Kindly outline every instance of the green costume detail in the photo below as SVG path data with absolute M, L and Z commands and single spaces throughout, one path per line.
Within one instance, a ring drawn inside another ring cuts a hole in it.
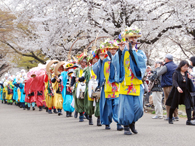
M 74 89 L 72 93 L 73 94 L 74 102 L 75 102 L 74 105 L 75 110 L 79 113 L 81 113 L 85 111 L 84 106 L 84 100 L 86 99 L 78 99 L 76 96 L 76 82 L 74 85 Z M 79 78 L 79 74 L 80 70 L 78 67 L 76 70 L 75 68 L 75 77 Z
M 95 112 L 95 117 L 99 117 L 100 115 L 99 101 L 97 102 L 96 103 L 96 109 L 93 105 L 93 102 L 95 101 L 89 101 L 88 98 L 88 84 L 90 80 L 90 75 L 91 77 L 90 71 L 92 68 L 93 67 L 88 67 L 84 70 L 85 76 L 84 75 L 86 82 L 85 97 L 84 96 L 85 102 L 85 113 L 86 111 L 87 115 L 92 116 Z

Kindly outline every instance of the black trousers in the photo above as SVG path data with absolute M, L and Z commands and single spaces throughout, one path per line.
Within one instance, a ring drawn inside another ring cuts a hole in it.
M 186 109 L 186 112 L 188 121 L 191 121 L 191 109 Z M 169 115 L 169 119 L 172 119 L 174 111 L 176 110 L 172 108 L 170 108 Z

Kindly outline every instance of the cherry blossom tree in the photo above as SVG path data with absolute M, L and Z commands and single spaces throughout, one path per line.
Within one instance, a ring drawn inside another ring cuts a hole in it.
M 141 44 L 139 48 L 144 50 L 148 57 L 156 58 L 156 56 L 161 56 L 160 52 L 166 53 L 169 49 L 175 51 L 168 51 L 173 53 L 177 52 L 182 53 L 182 57 L 189 57 L 194 54 L 193 47 L 194 49 L 195 25 L 195 2 L 192 0 L 171 0 L 173 1 L 165 0 L 130 0 L 132 1 L 124 0 L 73 0 L 75 1 L 67 0 L 59 0 L 55 1 L 51 0 L 43 0 L 39 1 L 35 0 L 10 0 L 0 4 L 0 8 L 3 10 L 9 11 L 15 15 L 16 19 L 14 20 L 15 30 L 11 33 L 13 38 L 7 41 L 6 42 L 9 47 L 15 51 L 24 54 L 29 54 L 38 60 L 41 58 L 36 58 L 36 54 L 32 54 L 37 50 L 41 50 L 46 57 L 53 59 L 65 60 L 72 45 L 78 38 L 83 37 L 77 41 L 73 47 L 72 55 L 76 54 L 84 49 L 93 40 L 98 36 L 109 36 L 117 40 L 119 34 L 128 26 L 137 26 L 142 29 L 142 37 L 140 40 Z M 97 48 L 99 44 L 97 41 Z

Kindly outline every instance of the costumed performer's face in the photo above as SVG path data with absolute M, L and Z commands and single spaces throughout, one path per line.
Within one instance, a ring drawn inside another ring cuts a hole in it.
M 36 77 L 36 74 L 32 74 L 31 77 L 34 78 Z
M 84 59 L 82 62 L 81 60 L 81 64 L 80 62 L 82 68 L 86 67 L 87 63 Z
M 136 43 L 138 38 L 139 37 L 130 37 L 128 38 L 129 42 L 132 42 Z
M 105 54 L 100 54 L 100 58 L 102 61 L 105 57 Z
M 118 45 L 120 49 L 120 50 L 124 50 L 125 46 L 125 43 L 122 43 Z
M 72 73 L 72 72 L 67 75 L 70 77 L 71 77 Z
M 116 55 L 114 54 L 118 51 L 115 49 L 111 49 L 109 50 L 113 56 L 114 55 Z
M 98 60 L 97 58 L 93 58 L 92 62 L 93 66 Z
M 64 71 L 64 67 L 62 66 L 60 66 L 58 70 L 60 73 Z

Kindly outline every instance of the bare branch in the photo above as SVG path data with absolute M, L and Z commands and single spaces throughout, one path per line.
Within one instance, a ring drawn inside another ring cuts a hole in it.
M 171 29 L 182 28 L 182 26 L 181 25 L 178 25 L 174 26 L 168 27 L 164 29 L 160 32 L 158 34 L 154 39 L 150 40 L 142 40 L 139 42 L 149 44 L 153 44 L 160 39 L 161 36 L 169 30 Z
M 47 63 L 45 61 L 41 59 L 37 56 L 34 54 L 35 53 L 31 51 L 31 54 L 26 54 L 21 52 L 14 47 L 9 43 L 5 41 L 0 41 L 5 44 L 11 48 L 17 53 L 23 56 L 31 57 L 44 64 Z
M 186 54 L 184 49 L 181 44 L 176 41 L 173 39 L 169 37 L 168 36 L 169 39 L 179 46 L 184 55 L 188 58 L 190 57 Z

